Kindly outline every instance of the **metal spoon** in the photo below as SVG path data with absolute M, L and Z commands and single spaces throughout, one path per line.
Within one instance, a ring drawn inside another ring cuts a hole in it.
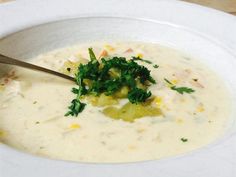
M 34 70 L 44 72 L 57 76 L 73 81 L 74 81 L 76 80 L 72 77 L 58 72 L 35 65 L 25 62 L 15 59 L 12 58 L 4 55 L 0 54 L 0 63 L 12 65 L 23 67 L 25 68 Z

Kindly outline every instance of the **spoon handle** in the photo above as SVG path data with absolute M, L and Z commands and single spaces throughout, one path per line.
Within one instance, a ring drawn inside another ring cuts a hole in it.
M 11 58 L 4 55 L 0 54 L 0 63 L 12 65 L 23 67 L 28 69 L 37 70 L 35 71 L 40 71 L 55 75 L 72 81 L 74 81 L 76 80 L 72 77 L 58 72 L 35 65 L 25 62 Z

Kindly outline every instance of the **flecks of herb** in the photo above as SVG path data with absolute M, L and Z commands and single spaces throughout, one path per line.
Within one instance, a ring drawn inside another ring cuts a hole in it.
M 143 102 L 147 100 L 151 95 L 151 92 L 150 91 L 148 92 L 142 89 L 136 88 L 132 89 L 128 94 L 128 98 L 131 103 L 133 103 L 137 104 L 139 102 Z
M 168 80 L 167 79 L 163 79 L 169 84 L 170 84 L 171 87 L 170 88 L 175 91 L 176 91 L 181 94 L 187 93 L 190 94 L 196 91 L 191 88 L 185 87 L 177 87 L 172 83 Z
M 152 64 L 152 62 L 148 60 L 143 59 L 138 56 L 139 57 L 134 57 L 134 56 L 130 59 L 132 60 L 136 61 L 134 60 L 139 61 L 140 61 L 150 64 Z
M 151 85 L 156 83 L 152 77 L 149 70 L 144 66 L 138 64 L 134 60 L 141 60 L 150 63 L 148 60 L 144 60 L 139 58 L 134 58 L 134 57 L 130 60 L 128 60 L 124 57 L 111 57 L 101 58 L 101 62 L 98 61 L 91 47 L 87 50 L 89 51 L 90 61 L 86 64 L 79 64 L 78 71 L 75 75 L 76 84 L 78 85 L 78 88 L 73 88 L 72 92 L 77 95 L 76 99 L 72 100 L 69 110 L 64 116 L 76 116 L 85 109 L 86 104 L 81 102 L 79 98 L 83 95 L 92 94 L 98 96 L 103 93 L 107 95 L 111 95 L 119 90 L 124 87 L 129 87 L 128 98 L 131 103 L 137 103 L 146 101 L 151 95 L 151 92 L 146 89 L 141 89 L 140 86 L 141 85 L 145 88 Z M 115 76 L 111 73 L 112 69 L 116 71 Z M 89 81 L 89 84 L 83 81 Z
M 188 139 L 186 138 L 181 138 L 181 141 L 184 142 L 188 142 Z
M 155 65 L 157 64 L 153 65 L 154 68 L 158 68 L 159 66 L 160 65 Z
M 134 56 L 130 59 L 136 61 L 140 61 L 150 64 L 152 64 L 152 62 L 148 60 L 143 59 L 138 56 L 139 57 L 134 57 Z M 158 68 L 159 66 L 155 64 L 153 66 L 154 68 Z
M 67 68 L 67 71 L 70 72 L 71 70 L 71 68 Z

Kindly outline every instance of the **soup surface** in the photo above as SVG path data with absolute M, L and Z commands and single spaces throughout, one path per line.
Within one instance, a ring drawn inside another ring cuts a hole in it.
M 21 150 L 34 154 L 51 158 L 84 162 L 131 162 L 158 159 L 191 151 L 210 143 L 216 139 L 223 133 L 230 113 L 231 101 L 223 82 L 215 73 L 192 57 L 173 49 L 154 44 L 126 42 L 109 43 L 101 42 L 100 43 L 82 44 L 45 53 L 31 60 L 31 62 L 51 69 L 66 72 L 64 63 L 86 62 L 88 58 L 88 48 L 92 47 L 97 57 L 103 55 L 105 50 L 109 56 L 123 56 L 129 58 L 134 55 L 146 59 L 159 66 L 158 69 L 145 62 L 141 63 L 148 68 L 157 83 L 149 87 L 152 93 L 154 105 L 162 111 L 162 115 L 137 119 L 133 122 L 113 119 L 103 114 L 103 107 L 98 107 L 88 103 L 83 112 L 76 117 L 64 116 L 68 110 L 68 106 L 75 96 L 71 91 L 75 83 L 53 76 L 16 67 L 10 70 L 8 74 L 0 80 L 0 140 L 4 143 Z M 180 93 L 170 88 L 170 84 L 163 79 L 167 79 L 177 87 L 187 87 L 193 89 L 193 93 Z

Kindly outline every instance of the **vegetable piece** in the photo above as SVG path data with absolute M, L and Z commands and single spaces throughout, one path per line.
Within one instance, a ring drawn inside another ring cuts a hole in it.
M 103 107 L 104 106 L 114 105 L 118 103 L 118 100 L 115 98 L 111 96 L 108 96 L 103 93 L 104 94 L 102 94 L 99 96 L 89 95 L 87 98 L 88 101 L 91 102 L 92 105 L 95 106 Z
M 122 87 L 121 89 L 114 93 L 114 97 L 117 98 L 127 98 L 129 90 L 131 90 L 126 86 Z
M 73 75 L 78 71 L 78 67 L 80 64 L 80 62 L 73 62 L 68 60 L 68 61 L 65 62 L 63 66 L 60 70 L 60 72 L 61 72 L 68 75 Z
M 153 107 L 149 104 L 133 104 L 129 102 L 119 109 L 114 107 L 108 107 L 103 110 L 103 113 L 107 116 L 114 119 L 120 119 L 124 121 L 130 122 L 134 122 L 136 118 L 137 119 L 147 116 L 158 116 L 162 115 L 162 113 L 160 109 L 155 107 Z
M 177 87 L 172 83 L 168 80 L 167 79 L 163 79 L 169 84 L 170 84 L 170 88 L 175 91 L 176 91 L 181 94 L 187 93 L 190 94 L 196 91 L 191 88 L 185 87 Z

